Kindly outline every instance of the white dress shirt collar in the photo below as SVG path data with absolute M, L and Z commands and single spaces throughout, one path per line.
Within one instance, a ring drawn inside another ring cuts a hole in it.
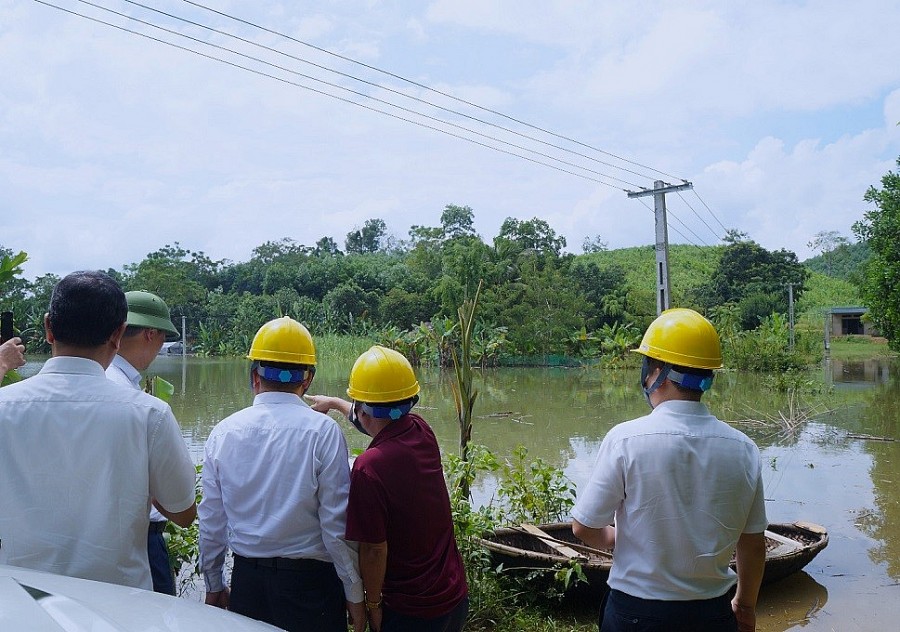
M 125 358 L 117 354 L 112 361 L 112 365 L 119 369 L 138 390 L 140 390 L 140 384 L 141 376 L 138 370 L 131 365 Z

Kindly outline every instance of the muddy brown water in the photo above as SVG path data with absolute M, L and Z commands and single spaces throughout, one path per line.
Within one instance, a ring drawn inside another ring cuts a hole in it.
M 705 400 L 716 415 L 735 423 L 758 443 L 762 452 L 768 516 L 771 522 L 811 521 L 826 527 L 831 543 L 804 571 L 763 588 L 760 598 L 758 631 L 867 631 L 900 629 L 900 396 L 900 361 L 877 360 L 851 363 L 832 361 L 805 376 L 800 395 L 792 397 L 776 387 L 777 377 L 722 372 Z M 616 423 L 644 414 L 648 409 L 638 388 L 636 371 L 609 371 L 586 369 L 494 369 L 476 374 L 477 398 L 473 439 L 503 457 L 518 445 L 562 470 L 577 484 L 586 480 L 602 436 Z M 195 459 L 200 461 L 204 440 L 217 421 L 251 402 L 245 360 L 159 357 L 149 370 L 175 384 L 173 407 Z M 418 370 L 423 392 L 419 410 L 432 424 L 445 452 L 457 450 L 458 433 L 451 389 L 451 372 Z M 343 395 L 349 367 L 321 364 L 310 392 Z M 368 439 L 341 421 L 352 451 L 364 449 Z M 478 502 L 490 501 L 493 482 L 487 479 L 473 490 Z M 801 420 L 785 432 L 783 418 Z M 25 373 L 32 373 L 41 364 L 32 362 Z

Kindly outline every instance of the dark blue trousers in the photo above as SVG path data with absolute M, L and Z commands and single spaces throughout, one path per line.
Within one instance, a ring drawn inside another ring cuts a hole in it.
M 229 610 L 274 625 L 290 632 L 347 632 L 347 612 L 343 586 L 332 564 L 316 560 L 275 558 L 257 559 L 235 555 L 231 583 Z
M 151 522 L 148 531 L 148 556 L 154 591 L 175 596 L 176 594 L 175 580 L 163 534 L 166 522 Z
M 730 603 L 730 593 L 713 599 L 689 601 L 666 601 L 641 599 L 616 590 L 609 590 L 601 608 L 599 626 L 601 632 L 737 632 L 737 624 Z
M 468 612 L 469 601 L 467 596 L 448 614 L 432 619 L 424 619 L 407 616 L 385 608 L 383 613 L 382 632 L 460 632 L 463 628 Z

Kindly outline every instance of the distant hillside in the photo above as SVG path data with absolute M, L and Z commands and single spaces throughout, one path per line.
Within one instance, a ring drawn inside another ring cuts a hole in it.
M 797 313 L 811 313 L 822 314 L 826 309 L 837 306 L 860 306 L 865 304 L 857 286 L 847 280 L 831 277 L 821 273 L 813 271 L 807 283 L 807 288 L 797 305 L 796 309 Z
M 676 305 L 691 304 L 687 298 L 692 290 L 708 282 L 717 268 L 725 246 L 709 246 L 671 245 L 669 255 L 670 276 L 672 287 L 672 302 Z M 803 263 L 812 271 L 806 286 L 806 291 L 796 305 L 797 315 L 808 312 L 817 317 L 825 309 L 835 306 L 862 305 L 862 299 L 857 286 L 848 279 L 826 274 L 817 270 L 821 256 Z M 627 286 L 655 301 L 655 249 L 649 245 L 580 255 L 579 259 L 596 262 L 601 268 L 617 266 L 624 270 Z M 848 253 L 842 252 L 830 262 L 832 271 L 841 270 L 846 266 L 848 278 L 852 276 L 852 271 L 860 267 L 858 262 L 854 267 L 848 263 L 868 256 L 868 250 L 864 245 L 852 244 L 835 251 L 847 249 Z
M 802 263 L 812 271 L 835 278 L 853 282 L 857 282 L 861 274 L 861 267 L 868 259 L 870 255 L 870 250 L 866 242 L 846 244 L 839 247 L 829 253 L 811 258 Z
M 683 303 L 685 297 L 691 290 L 709 281 L 718 264 L 725 246 L 709 246 L 669 245 L 669 268 L 672 291 L 673 303 Z M 643 290 L 655 297 L 655 247 L 648 245 L 580 255 L 582 259 L 595 262 L 602 268 L 618 266 L 624 269 L 628 286 L 637 290 Z

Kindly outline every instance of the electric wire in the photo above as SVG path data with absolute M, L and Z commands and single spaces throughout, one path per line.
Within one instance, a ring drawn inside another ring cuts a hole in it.
M 621 188 L 599 179 L 565 169 L 561 167 L 538 160 L 433 126 L 401 116 L 305 85 L 230 61 L 184 46 L 171 42 L 119 25 L 94 17 L 82 14 L 70 9 L 56 5 L 45 0 L 34 0 L 35 2 L 93 22 L 107 26 L 191 53 L 210 60 L 215 61 L 249 72 L 325 96 L 409 123 L 512 156 L 593 182 L 617 189 Z M 599 173 L 598 177 L 611 177 Z M 585 166 L 580 169 L 588 170 Z M 206 43 L 211 46 L 217 46 Z
M 350 63 L 358 65 L 444 97 L 495 115 L 532 129 L 614 158 L 621 161 L 664 176 L 676 180 L 687 181 L 679 177 L 590 145 L 532 124 L 490 108 L 485 107 L 394 73 L 340 54 L 288 35 L 191 0 L 182 0 L 183 2 L 274 35 L 281 37 Z
M 641 178 L 652 179 L 651 176 L 588 155 L 520 132 L 465 113 L 389 87 L 315 62 L 225 31 L 161 10 L 133 0 L 123 0 L 130 4 L 168 17 L 242 42 L 277 54 L 314 67 L 417 102 L 503 131 L 520 137 L 585 159 L 615 169 L 630 173 Z M 646 190 L 646 187 L 628 182 L 624 180 L 618 180 L 627 184 Z
M 686 242 L 691 245 L 696 246 L 700 246 L 694 242 L 687 237 L 679 230 L 674 226 L 668 223 L 667 227 L 676 233 Z M 643 205 L 645 206 L 650 213 L 655 215 L 655 211 L 641 198 L 635 198 Z M 675 216 L 668 212 L 667 215 L 678 221 L 684 226 L 683 222 Z
M 696 189 L 692 189 L 694 193 L 710 214 L 719 224 L 727 235 L 729 229 L 722 223 L 718 217 L 700 196 L 696 191 Z
M 312 81 L 368 99 L 399 110 L 505 145 L 549 159 L 573 168 L 582 170 L 594 175 L 634 187 L 643 188 L 632 182 L 582 166 L 530 148 L 520 145 L 417 111 L 352 89 L 342 85 L 320 79 L 268 61 L 237 51 L 233 49 L 203 40 L 115 10 L 95 3 L 88 0 L 75 0 L 81 3 L 113 14 L 118 16 L 200 44 L 208 46 L 303 78 Z M 608 184 L 600 180 L 590 180 Z
M 693 213 L 706 227 L 715 237 L 717 241 L 722 241 L 722 237 L 716 231 L 712 229 L 709 225 L 697 212 L 693 207 L 684 197 L 680 191 L 675 191 L 681 199 Z
M 85 0 L 76 0 L 84 4 L 188 40 L 268 66 L 378 103 L 512 147 L 589 173 L 596 177 L 587 176 L 464 136 L 323 91 L 184 46 L 90 16 L 41 0 L 34 0 L 40 4 L 107 26 L 188 52 L 218 62 L 347 103 L 456 138 L 594 182 L 615 188 L 619 188 L 600 179 L 604 178 L 646 190 L 643 186 L 501 139 L 471 129 L 352 89 L 342 85 L 326 81 L 244 53 L 185 34 Z M 587 159 L 643 177 L 647 176 L 558 146 L 403 93 L 251 41 L 246 39 L 154 8 L 132 0 L 123 0 L 130 4 L 258 47 L 319 68 L 472 120 Z M 394 74 L 326 50 L 188 0 L 183 0 L 188 3 L 321 51 L 377 71 L 480 109 L 599 152 L 670 177 L 674 176 L 556 134 L 495 111 L 458 98 Z M 709 245 L 678 217 L 670 211 L 672 218 L 702 243 Z M 679 196 L 704 225 L 719 239 L 715 232 L 679 192 Z M 673 225 L 672 230 L 692 245 L 698 246 Z M 715 219 L 722 225 L 710 208 L 697 194 L 700 200 Z M 652 212 L 643 200 L 639 200 Z

